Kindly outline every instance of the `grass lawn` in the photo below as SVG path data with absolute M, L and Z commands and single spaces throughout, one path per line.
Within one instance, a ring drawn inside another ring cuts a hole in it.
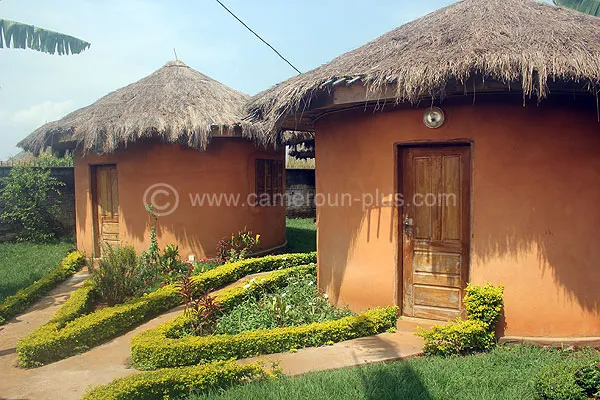
M 7 297 L 15 293 L 20 289 L 24 288 L 40 278 L 46 273 L 59 265 L 60 261 L 65 257 L 69 249 L 73 247 L 72 242 L 62 241 L 57 243 L 47 244 L 17 243 L 0 243 L 0 303 Z
M 290 253 L 305 252 L 309 252 L 316 251 L 316 225 L 313 218 L 306 219 L 286 219 L 286 231 L 288 243 L 287 249 L 286 251 Z
M 418 358 L 402 361 L 313 373 L 295 377 L 285 377 L 275 381 L 248 384 L 217 393 L 189 398 L 194 400 L 219 399 L 259 400 L 268 399 L 288 400 L 299 399 L 375 399 L 379 400 L 404 399 L 426 400 L 433 399 L 458 399 L 462 400 L 475 399 L 521 400 L 534 399 L 533 382 L 542 367 L 550 364 L 571 362 L 577 359 L 599 357 L 600 352 L 589 350 L 573 353 L 523 346 L 516 347 L 500 347 L 490 353 L 471 356 L 451 358 Z

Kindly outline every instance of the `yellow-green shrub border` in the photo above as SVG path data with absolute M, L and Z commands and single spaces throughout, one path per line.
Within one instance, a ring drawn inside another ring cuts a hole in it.
M 23 312 L 36 301 L 46 294 L 59 283 L 62 282 L 79 270 L 85 263 L 85 258 L 83 254 L 78 252 L 72 252 L 65 257 L 57 267 L 35 282 L 27 287 L 20 290 L 15 294 L 6 298 L 0 305 L 0 325 L 5 323 L 10 319 Z
M 182 300 L 176 285 L 169 285 L 142 297 L 131 300 L 123 304 L 107 308 L 89 314 L 81 315 L 89 309 L 89 303 L 93 296 L 93 287 L 87 281 L 84 286 L 76 291 L 50 322 L 19 341 L 17 347 L 19 366 L 28 368 L 41 366 L 86 351 L 131 329 L 180 304 Z M 249 259 L 223 265 L 192 278 L 195 287 L 199 290 L 220 288 L 236 281 L 249 274 L 313 262 L 317 259 L 315 252 L 305 254 L 290 254 Z
M 451 356 L 489 350 L 496 345 L 495 328 L 500 317 L 503 306 L 503 285 L 495 286 L 489 283 L 484 286 L 467 285 L 463 301 L 466 309 L 467 319 L 462 321 L 459 317 L 454 323 L 433 326 L 429 330 L 421 328 L 415 335 L 423 338 L 425 342 L 423 349 L 426 355 Z
M 275 377 L 277 373 L 268 371 L 258 364 L 241 365 L 233 361 L 223 361 L 191 367 L 173 368 L 141 373 L 117 379 L 106 385 L 98 386 L 90 390 L 83 396 L 82 400 L 135 400 L 142 399 L 149 400 L 153 399 L 160 400 L 168 398 L 179 398 L 192 393 L 198 393 L 216 390 L 247 382 L 267 379 Z
M 359 315 L 342 318 L 338 320 L 308 324 L 308 325 L 251 331 L 233 335 L 182 336 L 181 330 L 186 324 L 187 318 L 184 314 L 156 328 L 143 332 L 132 339 L 131 352 L 133 365 L 142 370 L 186 366 L 219 360 L 225 360 L 286 351 L 299 348 L 325 345 L 331 342 L 336 342 L 381 333 L 396 325 L 398 311 L 397 307 L 371 309 Z M 313 273 L 315 265 L 307 265 L 274 272 L 257 280 L 251 285 L 242 283 L 222 292 L 216 296 L 215 301 L 227 309 L 240 301 L 251 291 L 260 291 L 281 283 L 290 275 L 301 273 Z

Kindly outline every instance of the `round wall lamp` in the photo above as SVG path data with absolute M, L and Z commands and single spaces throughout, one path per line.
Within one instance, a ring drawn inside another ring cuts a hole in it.
M 444 112 L 439 107 L 433 107 L 426 110 L 423 117 L 423 121 L 426 126 L 433 129 L 441 127 L 445 121 L 445 117 Z

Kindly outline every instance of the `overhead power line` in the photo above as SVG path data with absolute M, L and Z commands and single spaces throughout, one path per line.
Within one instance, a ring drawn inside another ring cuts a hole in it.
M 243 25 L 247 29 L 271 49 L 283 60 L 297 72 L 301 75 L 301 71 L 297 68 L 278 51 L 270 44 L 259 35 L 238 17 L 219 0 L 216 0 L 224 9 Z

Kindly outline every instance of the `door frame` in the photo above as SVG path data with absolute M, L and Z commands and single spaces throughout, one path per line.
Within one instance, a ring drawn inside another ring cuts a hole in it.
M 100 238 L 98 209 L 97 194 L 97 171 L 99 167 L 114 167 L 117 174 L 117 182 L 119 181 L 118 176 L 118 169 L 116 163 L 103 163 L 99 164 L 88 164 L 88 170 L 90 190 L 91 200 L 92 224 L 92 236 L 91 234 L 92 241 L 91 245 L 92 253 L 92 258 L 101 258 L 101 253 L 99 246 L 98 239 Z
M 473 231 L 474 178 L 475 142 L 471 139 L 463 138 L 442 141 L 422 140 L 394 142 L 394 170 L 395 194 L 403 194 L 403 150 L 407 148 L 418 147 L 456 147 L 463 146 L 468 147 L 469 155 L 469 181 L 470 185 L 469 190 L 468 218 L 467 221 L 469 230 L 467 252 L 467 265 L 466 270 L 468 271 L 467 284 L 471 279 L 472 275 Z M 403 213 L 403 206 L 396 202 L 394 209 L 396 216 L 394 224 L 396 243 L 395 249 L 396 253 L 395 284 L 395 294 L 394 292 L 395 303 L 399 308 L 400 315 L 403 316 L 404 288 L 404 256 L 403 233 L 404 226 Z M 461 299 L 462 312 L 464 317 L 464 306 Z

